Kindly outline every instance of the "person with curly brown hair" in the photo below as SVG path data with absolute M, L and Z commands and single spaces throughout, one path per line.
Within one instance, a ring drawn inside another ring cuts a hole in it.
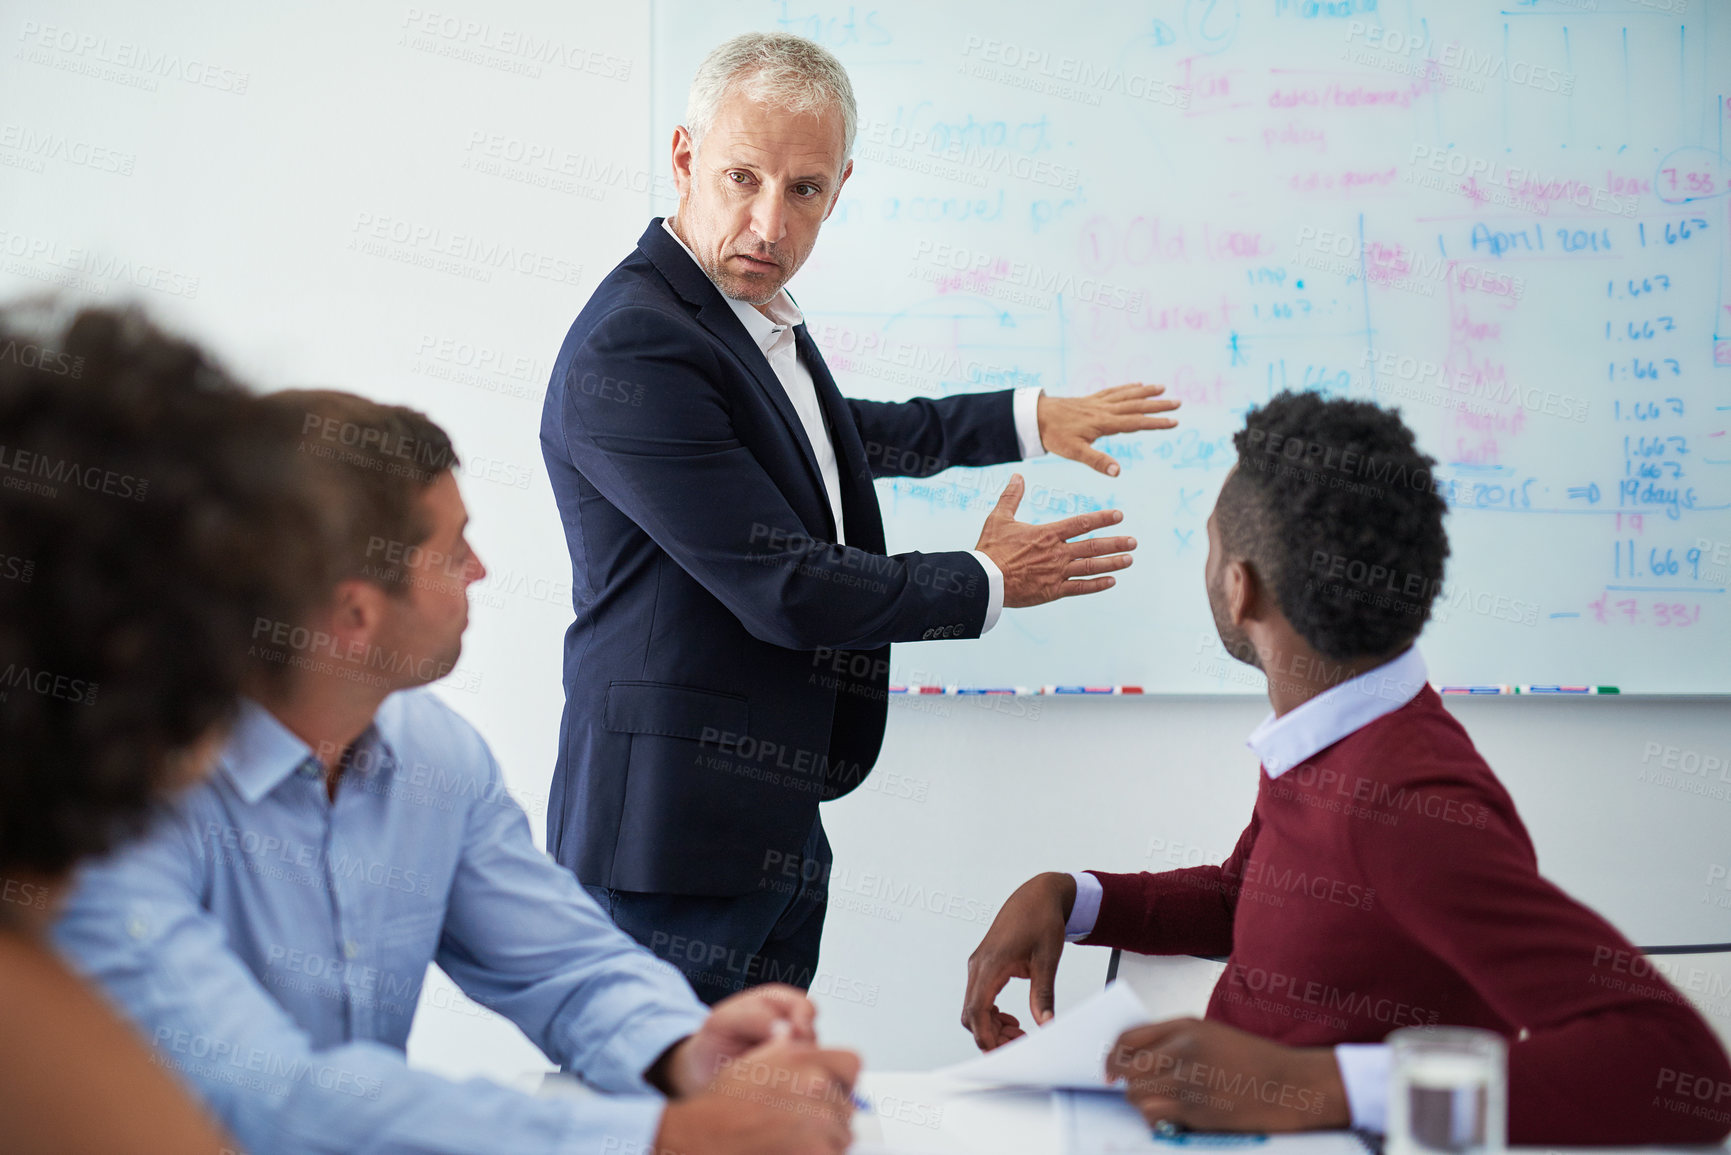
M 131 1152 L 218 1152 L 229 1142 L 154 1060 L 144 1042 L 55 956 L 46 935 L 74 866 L 139 830 L 156 801 L 204 774 L 219 739 L 236 713 L 249 633 L 258 617 L 299 613 L 323 582 L 322 522 L 283 442 L 282 421 L 188 341 L 161 332 L 136 313 L 88 308 L 69 318 L 46 303 L 0 310 L 0 1149 L 12 1155 Z

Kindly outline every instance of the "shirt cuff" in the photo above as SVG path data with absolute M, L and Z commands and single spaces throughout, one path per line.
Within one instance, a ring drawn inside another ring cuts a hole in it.
M 1388 1085 L 1391 1063 L 1390 1047 L 1385 1044 L 1341 1044 L 1333 1048 L 1349 1104 L 1352 1126 L 1357 1129 L 1382 1133 L 1387 1129 Z
M 1097 877 L 1087 872 L 1076 872 L 1072 874 L 1076 884 L 1076 895 L 1072 910 L 1065 927 L 1066 942 L 1075 942 L 1090 935 L 1097 923 L 1103 896 L 1103 886 Z
M 1023 460 L 1042 455 L 1047 452 L 1040 437 L 1037 405 L 1043 390 L 1039 387 L 1025 387 L 1014 390 L 1013 412 L 1020 454 Z
M 674 1044 L 697 1032 L 708 1017 L 699 1011 L 667 1009 L 653 1011 L 615 1028 L 597 1060 L 575 1069 L 585 1082 L 599 1090 L 616 1094 L 641 1095 L 660 1094 L 643 1077 L 649 1067 Z
M 989 556 L 979 550 L 973 550 L 969 553 L 979 561 L 985 572 L 988 583 L 988 604 L 984 620 L 980 631 L 982 636 L 994 627 L 1002 613 L 1004 597 L 1004 577 L 1002 572 Z

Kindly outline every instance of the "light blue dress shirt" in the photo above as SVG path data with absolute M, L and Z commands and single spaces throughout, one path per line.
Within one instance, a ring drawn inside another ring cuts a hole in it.
M 1270 713 L 1246 740 L 1271 780 L 1374 721 L 1408 704 L 1426 685 L 1429 671 L 1415 646 L 1388 662 L 1347 680 L 1278 717 Z M 1391 1050 L 1386 1044 L 1340 1044 L 1334 1048 L 1355 1129 L 1382 1132 L 1386 1130 L 1388 1081 L 1391 1065 Z M 1097 922 L 1103 896 L 1102 884 L 1091 873 L 1073 872 L 1078 892 L 1065 930 L 1067 942 L 1088 937 Z
M 153 1045 L 157 1063 L 177 1072 L 252 1155 L 277 1152 L 398 1153 L 633 1151 L 650 1149 L 664 1104 L 641 1075 L 668 1046 L 699 1028 L 708 1013 L 681 976 L 615 928 L 569 873 L 535 849 L 526 819 L 479 734 L 428 690 L 390 696 L 355 748 L 333 802 L 309 748 L 259 705 L 247 702 L 215 772 L 159 816 L 143 838 L 80 871 L 54 937 L 72 965 L 101 986 Z M 549 1058 L 607 1094 L 580 1101 L 538 1098 L 480 1079 L 458 1083 L 407 1067 L 403 1050 L 427 966 L 435 960 L 471 998 L 513 1021 Z

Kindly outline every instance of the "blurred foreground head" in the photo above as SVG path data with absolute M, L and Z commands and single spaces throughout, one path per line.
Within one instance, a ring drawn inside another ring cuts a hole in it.
M 202 773 L 236 706 L 255 622 L 296 617 L 329 586 L 327 537 L 305 473 L 296 469 L 289 417 L 254 398 L 190 341 L 161 332 L 136 312 L 89 308 L 70 315 L 48 303 L 0 308 L 0 870 L 53 877 L 135 829 L 162 794 Z

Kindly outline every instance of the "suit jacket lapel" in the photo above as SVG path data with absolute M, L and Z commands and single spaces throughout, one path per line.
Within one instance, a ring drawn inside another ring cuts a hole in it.
M 777 409 L 805 461 L 810 479 L 821 497 L 824 491 L 816 457 L 798 414 L 770 364 L 719 290 L 662 226 L 662 218 L 654 218 L 637 245 L 685 301 L 697 306 L 697 320 L 745 364 L 757 385 Z M 827 498 L 821 504 L 827 509 Z

